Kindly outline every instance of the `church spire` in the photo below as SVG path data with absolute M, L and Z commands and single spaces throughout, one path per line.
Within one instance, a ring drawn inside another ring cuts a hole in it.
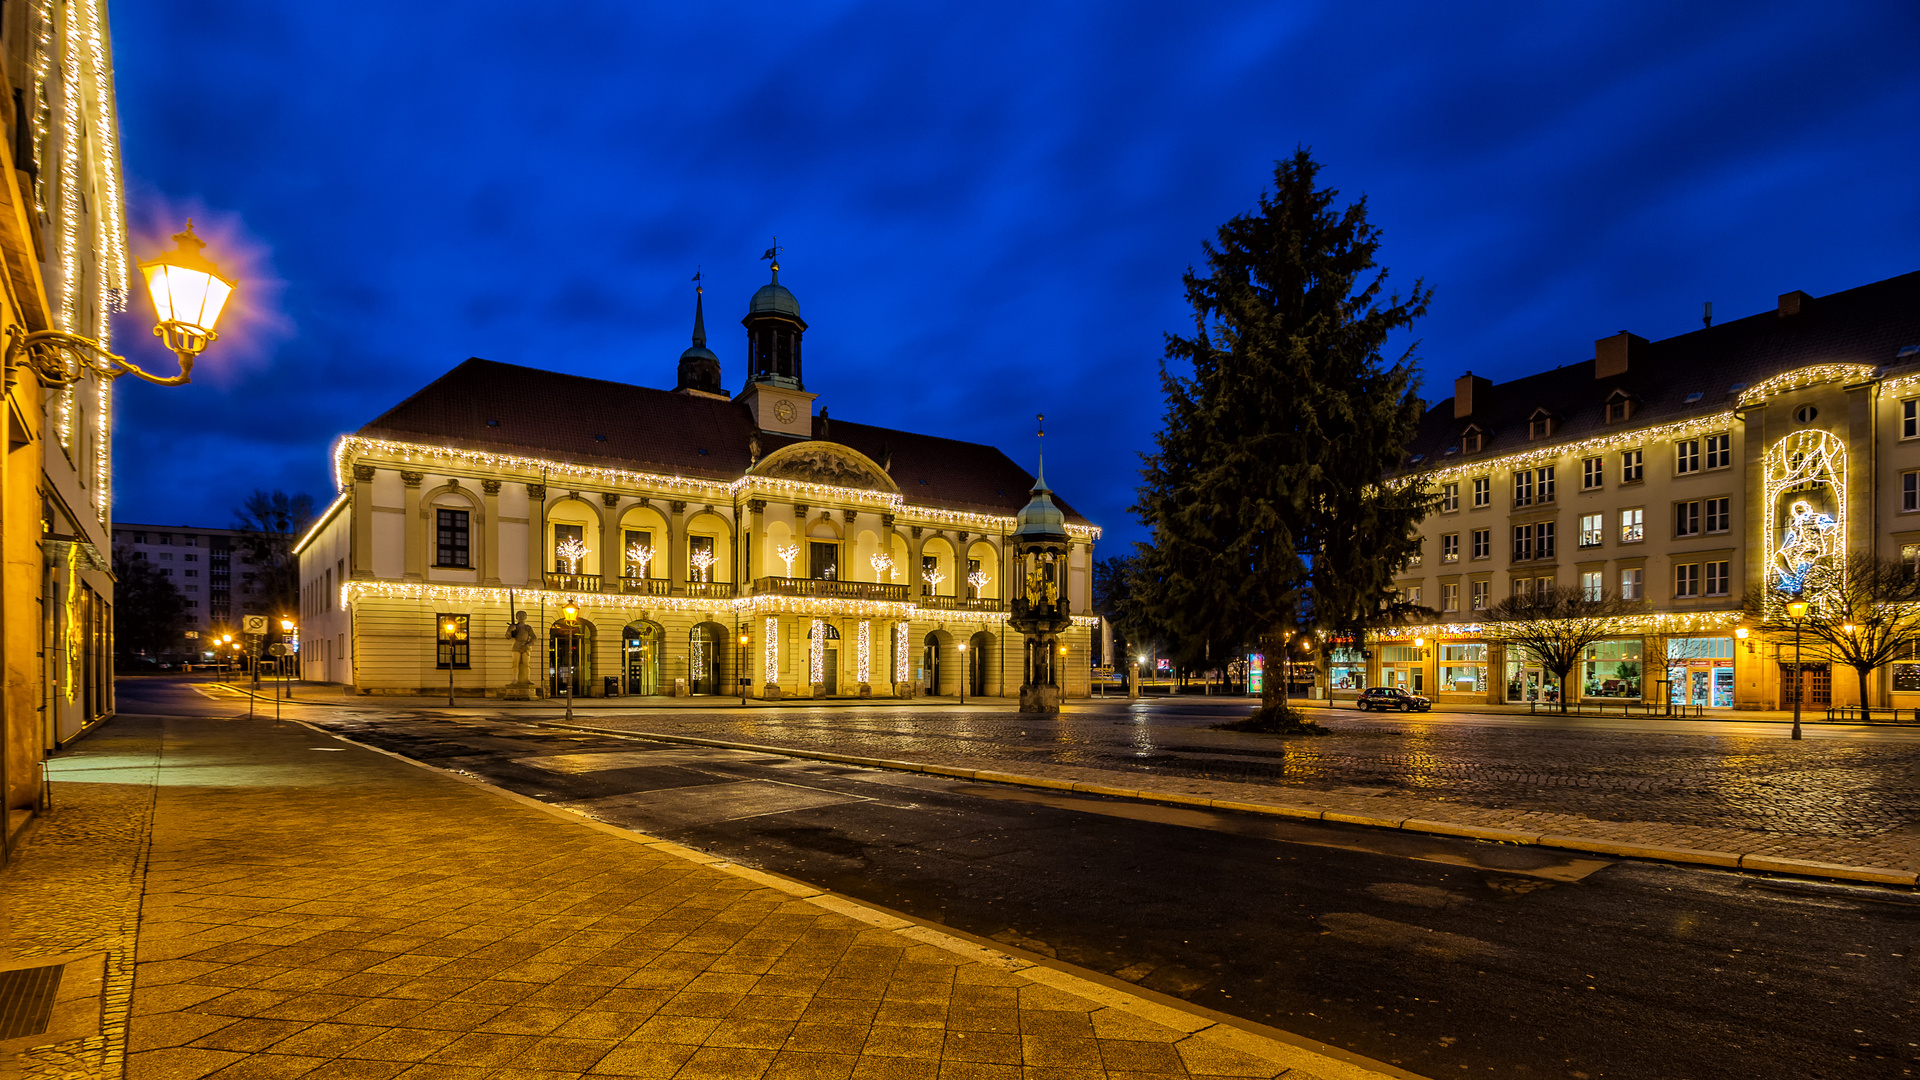
M 696 308 L 691 347 L 684 351 L 679 360 L 677 391 L 705 396 L 726 397 L 721 381 L 721 367 L 718 357 L 707 348 L 703 314 L 703 275 L 697 271 L 693 279 L 696 285 Z
M 703 315 L 703 287 L 700 283 L 703 275 L 697 271 L 694 280 L 696 284 L 696 311 L 692 336 L 692 344 L 697 347 L 705 348 L 707 344 Z

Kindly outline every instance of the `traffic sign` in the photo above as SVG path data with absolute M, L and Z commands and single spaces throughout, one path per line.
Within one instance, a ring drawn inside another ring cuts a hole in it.
M 268 617 L 264 615 L 244 615 L 243 620 L 243 632 L 249 634 L 258 634 L 263 635 L 268 632 Z
M 270 655 L 277 657 L 283 657 L 291 654 L 291 648 L 286 643 L 280 642 L 276 642 L 269 646 L 268 651 Z

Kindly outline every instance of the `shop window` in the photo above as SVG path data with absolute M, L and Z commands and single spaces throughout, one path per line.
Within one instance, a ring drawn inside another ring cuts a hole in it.
M 1440 690 L 1458 693 L 1485 694 L 1487 689 L 1487 646 L 1483 644 L 1447 644 L 1440 646 Z
M 1595 642 L 1583 651 L 1582 686 L 1583 696 L 1587 698 L 1638 699 L 1642 697 L 1643 661 L 1642 642 L 1638 639 Z
M 1329 651 L 1329 666 L 1330 686 L 1334 689 L 1363 689 L 1366 684 L 1366 663 L 1362 649 L 1336 648 Z

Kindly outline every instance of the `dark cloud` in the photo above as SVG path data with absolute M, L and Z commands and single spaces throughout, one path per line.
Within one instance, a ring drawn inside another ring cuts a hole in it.
M 550 10 L 487 1 L 380 5 L 206 3 L 113 10 L 126 163 L 142 224 L 210 210 L 259 282 L 249 331 L 218 343 L 191 389 L 122 386 L 117 456 L 120 516 L 220 523 L 245 489 L 279 485 L 329 497 L 328 444 L 469 355 L 669 386 L 690 326 L 692 268 L 706 270 L 708 328 L 732 384 L 742 368 L 736 321 L 765 272 L 756 258 L 776 233 L 809 322 L 809 381 L 836 415 L 988 441 L 1030 457 L 1033 413 L 1048 413 L 1051 480 L 1120 542 L 1138 535 L 1125 509 L 1156 423 L 1162 334 L 1188 329 L 1177 279 L 1221 221 L 1252 206 L 1276 158 L 1305 143 L 1326 163 L 1324 181 L 1368 202 L 1397 285 L 1434 285 L 1433 313 L 1412 334 L 1436 396 L 1466 367 L 1501 378 L 1590 357 L 1592 339 L 1624 327 L 1652 337 L 1690 330 L 1705 299 L 1726 319 L 1766 307 L 1783 290 L 1832 291 L 1915 269 L 1920 205 L 1912 186 L 1920 80 L 1907 56 L 1920 21 L 1911 5 L 1700 4 L 1622 12 L 1618 5 L 1095 4 L 578 5 Z M 119 341 L 151 351 L 137 317 L 122 324 Z

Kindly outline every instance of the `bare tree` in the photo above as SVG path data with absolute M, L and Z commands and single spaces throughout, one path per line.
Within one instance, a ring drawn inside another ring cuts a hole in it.
M 1856 670 L 1862 707 L 1870 704 L 1868 685 L 1872 671 L 1902 657 L 1920 634 L 1920 575 L 1912 564 L 1899 560 L 1875 558 L 1871 552 L 1856 552 L 1825 576 L 1825 587 L 1806 595 L 1809 610 L 1797 628 L 1814 638 L 1831 658 Z M 1743 600 L 1748 618 L 1765 630 L 1785 633 L 1797 629 L 1784 608 L 1790 594 L 1768 589 L 1751 590 Z M 1799 695 L 1802 673 L 1795 671 L 1794 693 Z
M 1625 600 L 1606 592 L 1552 585 L 1501 600 L 1486 613 L 1486 636 L 1527 654 L 1558 679 L 1561 712 L 1568 709 L 1567 682 L 1589 646 L 1620 634 L 1619 619 L 1644 611 L 1642 602 Z

